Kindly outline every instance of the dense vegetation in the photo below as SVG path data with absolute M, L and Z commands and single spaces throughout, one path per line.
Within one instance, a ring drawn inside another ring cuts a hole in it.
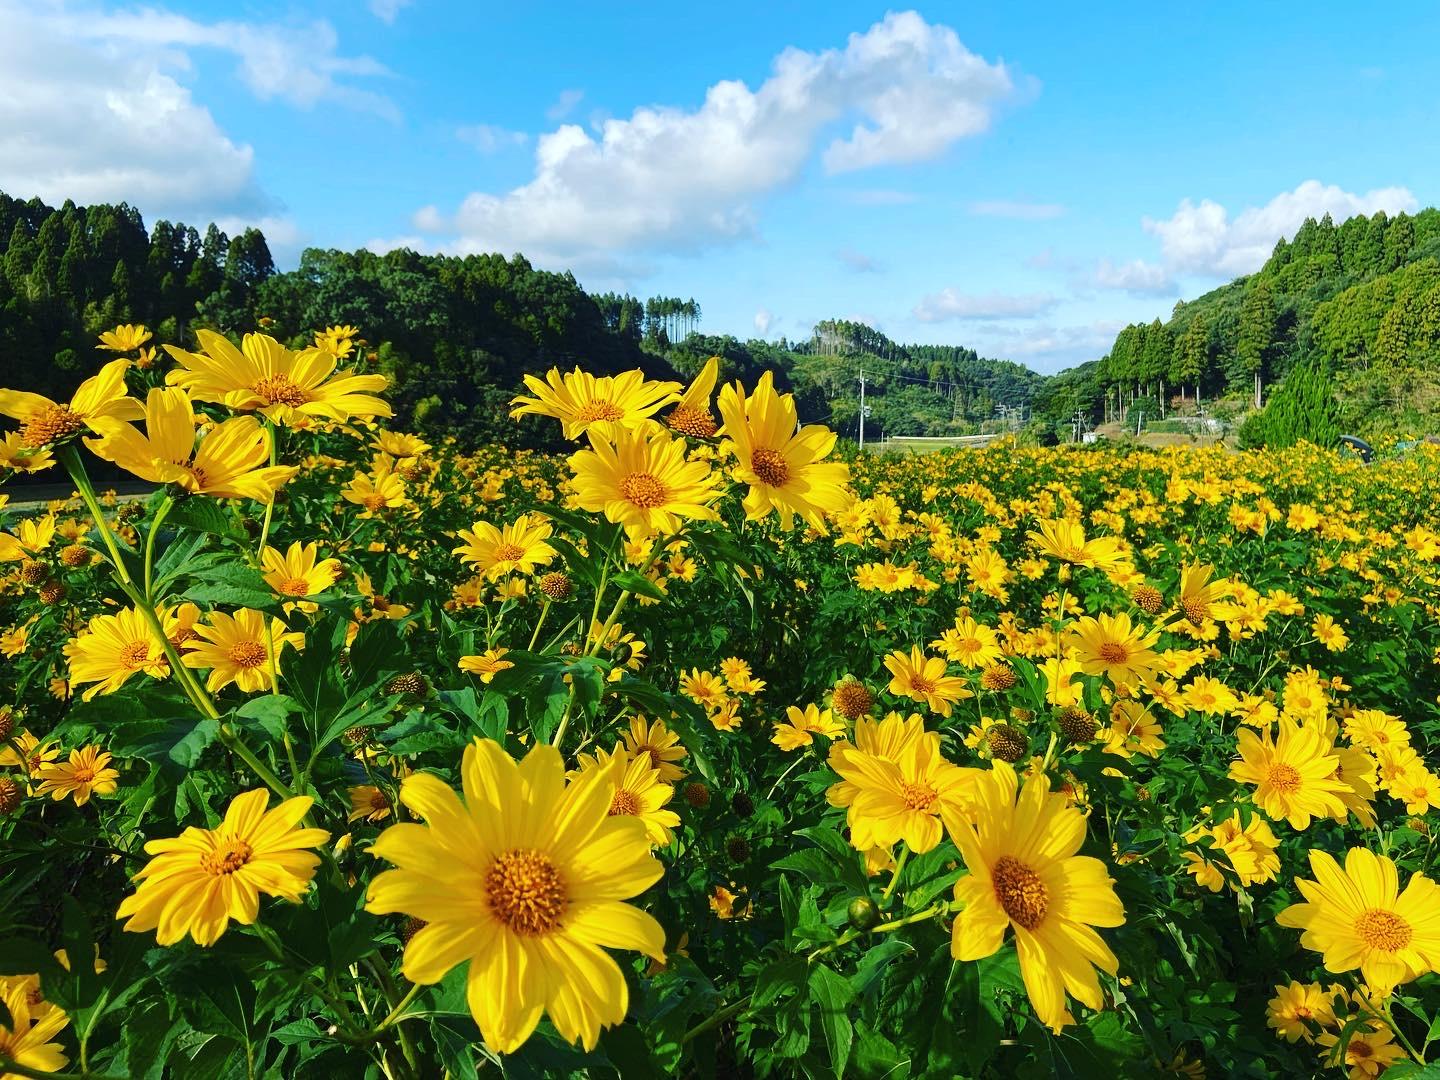
M 1126 326 L 1102 361 L 1061 376 L 1069 408 L 1101 408 L 1111 416 L 1141 402 L 1158 412 L 1159 402 L 1177 394 L 1193 402 L 1229 393 L 1251 395 L 1259 405 L 1266 388 L 1296 368 L 1317 363 L 1330 369 L 1343 425 L 1364 431 L 1417 430 L 1433 427 L 1440 386 L 1440 212 L 1432 207 L 1417 214 L 1356 216 L 1337 226 L 1330 218 L 1308 219 L 1290 240 L 1281 239 L 1261 270 L 1175 307 L 1169 320 Z

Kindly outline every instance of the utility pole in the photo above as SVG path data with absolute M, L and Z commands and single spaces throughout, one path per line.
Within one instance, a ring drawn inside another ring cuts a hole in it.
M 860 388 L 859 413 L 859 448 L 863 452 L 864 444 L 864 426 L 866 409 L 865 398 L 865 374 L 862 369 L 859 376 Z

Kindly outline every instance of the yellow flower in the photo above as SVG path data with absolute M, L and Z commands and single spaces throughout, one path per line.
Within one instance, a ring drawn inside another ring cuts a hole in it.
M 109 331 L 102 332 L 99 336 L 101 344 L 97 345 L 96 349 L 120 353 L 136 351 L 154 336 L 142 325 L 121 324 Z
M 374 395 L 386 388 L 387 380 L 383 375 L 358 375 L 348 370 L 336 372 L 337 358 L 330 352 L 312 348 L 293 353 L 267 334 L 246 334 L 238 351 L 225 337 L 203 328 L 197 332 L 202 351 L 195 354 L 166 344 L 165 349 L 181 366 L 167 374 L 167 382 L 185 389 L 195 400 L 221 403 L 238 411 L 259 411 L 276 423 L 291 424 L 311 418 L 326 418 L 341 421 L 357 418 L 390 417 L 390 406 Z
M 426 922 L 405 947 L 402 970 L 407 979 L 424 986 L 439 982 L 453 967 L 468 961 L 467 1000 L 487 1047 L 508 1054 L 524 1044 L 546 1012 L 562 1038 L 593 1050 L 601 1027 L 621 1023 L 628 1009 L 628 987 L 620 968 L 601 947 L 635 949 L 663 961 L 664 933 L 656 919 L 623 901 L 648 889 L 664 872 L 652 855 L 644 824 L 634 818 L 609 815 L 618 761 L 582 774 L 567 785 L 559 751 L 537 745 L 518 766 L 496 742 L 478 740 L 465 750 L 461 769 L 465 800 L 432 774 L 418 773 L 404 780 L 399 798 L 426 824 L 396 824 L 385 831 L 370 850 L 399 868 L 379 874 L 369 886 L 367 910 L 377 914 L 402 912 Z
M 142 414 L 141 403 L 126 396 L 125 373 L 129 366 L 129 360 L 118 359 L 105 364 L 101 371 L 81 384 L 68 404 L 62 404 L 40 395 L 21 391 L 0 389 L 0 413 L 20 422 L 19 443 L 25 449 L 35 449 L 64 442 L 88 428 L 93 429 L 93 421 L 106 417 L 124 421 L 139 419 Z
M 1312 631 L 1316 639 L 1329 650 L 1333 652 L 1343 651 L 1349 643 L 1349 639 L 1343 628 L 1338 625 L 1331 616 L 1322 614 L 1315 617 L 1312 626 Z
M 1180 614 L 1190 623 L 1197 626 L 1212 617 L 1212 605 L 1232 594 L 1232 586 L 1226 581 L 1211 581 L 1215 570 L 1211 565 L 1191 564 L 1183 567 L 1181 572 L 1177 605 Z
M 197 441 L 194 410 L 185 391 L 174 388 L 157 388 L 150 390 L 145 407 L 146 435 L 130 424 L 111 418 L 98 418 L 90 424 L 100 437 L 84 440 L 95 454 L 146 480 L 159 484 L 174 483 L 186 492 L 207 494 L 222 498 L 249 498 L 266 504 L 272 501 L 276 491 L 300 471 L 294 466 L 271 466 L 267 432 L 253 417 L 236 417 L 221 423 Z
M 632 755 L 624 747 L 617 747 L 611 752 L 599 751 L 592 758 L 587 754 L 581 770 L 604 768 L 614 788 L 608 815 L 635 817 L 643 823 L 652 846 L 668 847 L 673 839 L 672 829 L 680 825 L 678 814 L 664 808 L 674 795 L 674 786 L 663 782 L 646 754 Z M 613 762 L 619 762 L 618 768 L 610 768 Z
M 535 397 L 518 396 L 512 400 L 511 418 L 531 414 L 552 417 L 560 421 L 565 438 L 575 440 L 588 433 L 597 432 L 609 438 L 616 437 L 618 429 L 647 430 L 658 426 L 651 418 L 663 406 L 677 400 L 680 384 L 673 382 L 651 382 L 637 369 L 615 376 L 595 377 L 577 368 L 562 377 L 558 369 L 552 368 L 543 380 L 531 375 L 524 375 L 524 382 Z
M 953 628 L 945 630 L 940 639 L 931 642 L 931 647 L 943 653 L 951 661 L 970 668 L 983 668 L 993 663 L 1003 655 L 994 630 L 967 615 L 957 618 Z
M 1313 1036 L 1306 1022 L 1327 1026 L 1334 1022 L 1333 999 L 1318 983 L 1301 983 L 1293 980 L 1288 986 L 1275 985 L 1276 996 L 1267 1002 L 1267 1026 L 1275 1030 L 1277 1036 L 1293 1043 L 1301 1039 L 1311 1043 Z
M 299 650 L 304 648 L 304 633 L 289 631 L 282 619 L 272 618 L 267 629 L 264 614 L 250 609 L 240 609 L 232 615 L 212 611 L 207 622 L 195 625 L 196 639 L 191 640 L 189 650 L 181 656 L 186 667 L 211 669 L 205 686 L 212 694 L 233 683 L 242 693 L 258 693 L 271 688 L 272 679 L 280 675 L 280 653 L 287 644 Z
M 498 527 L 483 521 L 476 521 L 471 530 L 460 530 L 457 537 L 465 542 L 452 550 L 488 580 L 496 580 L 513 571 L 529 575 L 537 566 L 548 564 L 557 556 L 556 550 L 545 541 L 554 533 L 551 524 L 540 514 L 523 513 L 511 524 Z
M 1015 770 L 998 761 L 975 781 L 973 819 L 942 807 L 945 825 L 970 872 L 955 886 L 955 897 L 965 905 L 952 930 L 952 956 L 958 961 L 985 959 L 1001 949 L 1006 928 L 1013 927 L 1022 978 L 1039 1020 L 1055 1031 L 1074 1021 L 1064 1002 L 1067 992 L 1094 1010 L 1104 1004 L 1095 966 L 1113 975 L 1118 971 L 1118 960 L 1092 927 L 1123 925 L 1125 915 L 1103 861 L 1077 853 L 1085 837 L 1085 814 L 1067 805 L 1064 795 L 1050 793 L 1048 776 L 1029 778 L 1021 790 Z
M 70 684 L 95 683 L 81 697 L 87 701 L 102 693 L 112 693 L 138 672 L 160 680 L 169 676 L 170 670 L 163 644 L 137 609 L 129 608 L 112 615 L 97 615 L 90 620 L 84 633 L 65 644 L 64 653 L 69 663 Z
M 489 684 L 499 672 L 515 667 L 514 662 L 502 659 L 509 650 L 505 648 L 486 650 L 483 654 L 460 657 L 458 665 L 461 670 L 479 676 L 483 684 Z
M 892 675 L 888 691 L 923 703 L 943 717 L 951 716 L 952 702 L 974 696 L 961 677 L 946 676 L 946 662 L 941 658 L 925 656 L 918 646 L 913 646 L 908 656 L 902 651 L 892 652 L 883 662 Z
M 902 839 L 916 855 L 936 848 L 943 836 L 940 814 L 947 803 L 957 812 L 968 813 L 975 779 L 983 774 L 979 770 L 957 767 L 941 755 L 939 733 L 922 731 L 918 716 L 907 722 L 896 717 L 870 729 L 864 740 L 887 753 L 869 753 L 845 742 L 832 745 L 828 764 L 843 780 L 826 793 L 832 805 L 847 805 L 852 846 L 863 852 L 875 847 L 886 850 Z
M 1297 831 L 1307 828 L 1313 816 L 1345 816 L 1346 810 L 1340 796 L 1348 788 L 1335 775 L 1340 766 L 1333 749 L 1316 729 L 1298 726 L 1289 718 L 1281 718 L 1278 737 L 1245 729 L 1237 732 L 1237 748 L 1240 758 L 1230 765 L 1229 778 L 1256 785 L 1254 803 L 1272 819 L 1285 820 Z
M 1386 1071 L 1391 1064 L 1407 1056 L 1403 1048 L 1393 1042 L 1394 1036 L 1389 1027 L 1383 1027 L 1378 1030 L 1368 1030 L 1363 1026 L 1352 1030 L 1342 1056 L 1334 1050 L 1339 1041 L 1339 1036 L 1330 1032 L 1322 1033 L 1315 1041 L 1328 1052 L 1324 1055 L 1327 1062 L 1343 1057 L 1343 1064 L 1349 1066 L 1349 1080 L 1372 1080 Z
M 680 692 L 708 710 L 718 709 L 727 697 L 723 682 L 711 672 L 692 668 L 689 673 L 681 673 L 679 681 Z
M 56 534 L 56 521 L 53 513 L 38 519 L 28 518 L 20 521 L 15 535 L 0 533 L 0 561 L 17 561 L 36 556 L 48 548 Z
M 787 723 L 775 723 L 771 742 L 787 752 L 812 744 L 814 735 L 832 739 L 844 733 L 844 723 L 836 719 L 830 709 L 820 710 L 815 704 L 809 704 L 802 710 L 794 706 L 787 707 Z
M 359 334 L 358 328 L 347 324 L 330 326 L 314 335 L 314 346 L 331 354 L 340 359 L 348 358 L 354 348 L 354 340 Z
M 760 519 L 775 511 L 783 529 L 790 530 L 796 514 L 815 529 L 824 529 L 824 515 L 844 510 L 850 497 L 847 487 L 849 473 L 845 463 L 823 461 L 832 452 L 838 436 L 823 425 L 807 425 L 797 431 L 798 419 L 793 394 L 780 395 L 774 389 L 772 372 L 764 372 L 753 394 L 746 398 L 743 385 L 738 381 L 721 389 L 718 406 L 725 423 L 725 450 L 739 459 L 733 474 L 750 488 L 743 505 L 750 519 Z
M 346 500 L 364 508 L 361 517 L 369 518 L 384 510 L 405 506 L 408 501 L 404 482 L 398 474 L 388 472 L 377 474 L 373 476 L 357 472 L 341 493 Z
M 1387 786 L 1387 791 L 1395 798 L 1405 803 L 1407 813 L 1414 815 L 1423 815 L 1432 809 L 1440 809 L 1440 778 L 1417 764 L 1411 764 L 1399 778 L 1391 781 Z
M 37 778 L 44 767 L 58 758 L 60 751 L 58 744 L 50 740 L 42 742 L 27 730 L 12 736 L 14 748 L 0 743 L 0 766 L 20 767 L 30 779 Z M 29 792 L 34 795 L 35 784 L 28 784 Z
M 119 772 L 109 767 L 111 755 L 94 745 L 70 752 L 68 763 L 54 763 L 41 766 L 39 774 L 42 781 L 37 790 L 38 795 L 50 794 L 55 802 L 72 795 L 77 806 L 86 805 L 93 794 L 108 795 L 116 791 Z
M 318 561 L 318 545 L 313 542 L 303 545 L 297 541 L 292 543 L 286 553 L 267 545 L 262 553 L 262 565 L 265 580 L 278 596 L 290 598 L 284 606 L 287 612 L 297 607 L 307 613 L 317 610 L 318 605 L 303 598 L 315 596 L 332 586 L 341 574 L 341 565 L 337 559 L 329 558 Z
M 1163 739 L 1163 728 L 1150 711 L 1133 699 L 1122 699 L 1113 703 L 1110 714 L 1111 722 L 1104 734 L 1106 739 L 1105 752 L 1128 758 L 1137 753 L 1154 758 L 1166 745 Z
M 1184 850 L 1180 855 L 1187 863 L 1184 869 L 1194 877 L 1197 885 L 1217 894 L 1223 889 L 1225 882 L 1223 873 L 1218 866 L 1206 859 L 1203 855 Z
M 1039 529 L 1028 533 L 1029 538 L 1041 553 L 1066 563 L 1105 570 L 1114 568 L 1126 559 L 1119 540 L 1111 536 L 1098 537 L 1086 540 L 1083 527 L 1077 522 L 1063 518 L 1038 522 Z
M 374 785 L 360 785 L 348 788 L 348 796 L 352 807 L 346 818 L 351 823 L 362 820 L 372 823 L 380 822 L 390 817 L 393 809 L 389 797 L 384 790 Z
M 615 432 L 614 440 L 592 430 L 588 437 L 592 448 L 576 451 L 569 459 L 578 505 L 589 512 L 603 512 L 609 520 L 624 526 L 631 538 L 678 532 L 683 519 L 714 520 L 718 514 L 708 505 L 716 496 L 716 479 L 706 462 L 685 459 L 685 443 L 664 433 L 621 428 Z
M 189 827 L 177 838 L 153 840 L 144 845 L 146 852 L 154 857 L 135 876 L 139 889 L 120 904 L 116 918 L 128 919 L 123 929 L 134 932 L 157 931 L 157 944 L 167 947 L 190 935 L 199 946 L 211 946 L 224 934 L 231 920 L 247 926 L 257 919 L 261 893 L 299 903 L 321 859 L 307 850 L 325 842 L 330 834 L 318 828 L 295 828 L 314 802 L 309 796 L 292 798 L 267 811 L 268 793 L 262 789 L 239 794 L 230 804 L 221 825 L 215 830 Z
M 688 774 L 676 764 L 684 759 L 688 753 L 676 732 L 670 730 L 662 720 L 648 721 L 643 715 L 630 718 L 628 730 L 623 733 L 624 744 L 630 754 L 647 758 L 661 780 L 674 783 Z
M 1106 675 L 1116 686 L 1131 685 L 1150 678 L 1159 668 L 1161 660 L 1152 647 L 1158 641 L 1159 631 L 1153 629 L 1147 632 L 1142 626 L 1132 624 L 1128 613 L 1120 612 L 1113 616 L 1103 613 L 1096 617 L 1084 617 L 1069 631 L 1068 642 L 1083 673 L 1091 675 Z
M 69 1019 L 64 1011 L 50 1004 L 42 1003 L 32 1006 L 30 999 L 30 988 L 25 980 L 0 978 L 0 997 L 9 1015 L 10 1027 L 0 1024 L 0 1060 L 7 1060 L 36 1072 L 58 1072 L 69 1063 L 61 1045 L 51 1040 L 68 1025 Z M 0 1074 L 6 1080 L 19 1074 L 8 1073 Z
M 0 469 L 9 469 L 18 472 L 39 472 L 54 465 L 54 458 L 50 451 L 30 448 L 23 443 L 20 432 L 12 431 L 0 436 Z
M 1369 988 L 1384 993 L 1427 972 L 1440 971 L 1440 887 L 1422 873 L 1413 874 L 1403 892 L 1399 891 L 1398 876 L 1393 860 L 1356 847 L 1347 852 L 1343 871 L 1331 854 L 1311 849 L 1308 860 L 1317 880 L 1296 878 L 1296 884 L 1306 901 L 1289 907 L 1277 914 L 1278 925 L 1304 930 L 1300 944 L 1323 955 L 1326 970 L 1337 973 L 1358 969 Z
M 710 410 L 710 400 L 717 379 L 720 360 L 719 356 L 711 356 L 665 419 L 666 425 L 682 434 L 697 438 L 711 438 L 717 433 L 717 424 Z

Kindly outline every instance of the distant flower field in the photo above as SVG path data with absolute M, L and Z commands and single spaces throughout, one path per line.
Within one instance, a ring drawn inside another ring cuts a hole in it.
M 1307 446 L 1276 453 L 994 447 L 900 458 L 853 457 L 771 382 L 724 384 L 715 360 L 690 385 L 572 371 L 528 377 L 513 410 L 554 420 L 569 454 L 462 448 L 387 429 L 386 379 L 363 371 L 356 327 L 329 327 L 298 351 L 261 334 L 158 349 L 144 327 L 120 326 L 100 339 L 111 358 L 66 401 L 0 389 L 0 476 L 49 470 L 76 493 L 37 512 L 0 515 L 0 1076 L 782 1076 L 913 1077 L 1420 1076 L 1440 1054 L 1440 776 L 1440 452 L 1366 466 Z M 97 491 L 86 469 L 96 456 L 159 488 L 139 503 Z

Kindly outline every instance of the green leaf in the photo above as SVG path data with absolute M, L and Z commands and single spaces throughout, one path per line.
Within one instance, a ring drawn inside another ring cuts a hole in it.
M 157 759 L 167 759 L 187 769 L 194 768 L 203 753 L 218 738 L 219 722 L 211 718 L 182 717 L 177 719 L 143 720 L 134 721 L 115 731 L 109 748 L 116 757 L 142 758 L 153 762 Z
M 756 979 L 750 1003 L 751 1009 L 757 1010 L 766 1007 L 785 994 L 798 991 L 805 983 L 809 968 L 808 961 L 802 956 L 788 956 L 771 963 L 762 969 Z
M 658 601 L 663 601 L 667 599 L 666 594 L 651 580 L 635 570 L 628 570 L 615 574 L 611 579 L 612 583 L 626 591 Z
M 216 607 L 240 607 L 261 610 L 279 610 L 279 600 L 258 571 L 235 562 L 227 562 L 210 568 L 184 591 L 184 597 L 201 606 Z
M 230 539 L 244 541 L 248 539 L 234 517 L 225 511 L 216 500 L 201 496 L 190 495 L 177 499 L 165 519 L 165 525 L 193 530 Z
M 855 994 L 848 980 L 824 965 L 816 965 L 810 972 L 809 984 L 820 1010 L 821 1025 L 830 1054 L 830 1063 L 837 1077 L 843 1077 L 849 1059 L 853 1038 L 853 1028 L 848 1014 L 849 1006 L 855 1001 Z

